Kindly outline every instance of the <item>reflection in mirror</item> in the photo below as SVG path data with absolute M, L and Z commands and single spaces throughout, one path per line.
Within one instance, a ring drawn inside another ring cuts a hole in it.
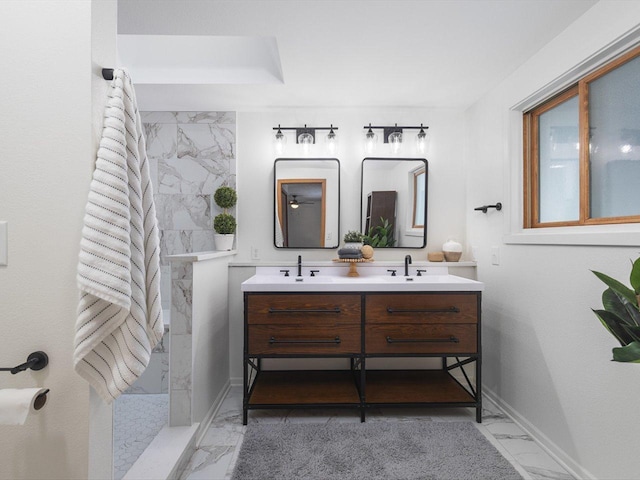
M 423 248 L 426 244 L 428 165 L 427 159 L 409 158 L 404 159 L 390 158 L 365 158 L 362 163 L 361 190 L 361 230 L 368 238 L 373 247 Z
M 339 224 L 340 180 L 340 165 L 337 159 L 320 158 L 316 159 L 277 159 L 274 163 L 274 182 L 275 186 L 274 205 L 274 245 L 279 248 L 337 248 L 340 239 Z

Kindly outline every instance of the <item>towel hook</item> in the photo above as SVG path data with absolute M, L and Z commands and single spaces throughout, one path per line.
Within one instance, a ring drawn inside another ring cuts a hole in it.
M 37 351 L 31 353 L 28 357 L 26 362 L 15 367 L 5 368 L 0 368 L 0 371 L 10 371 L 12 375 L 20 372 L 25 371 L 28 369 L 35 370 L 40 370 L 44 368 L 48 365 L 48 357 L 46 353 L 42 351 Z

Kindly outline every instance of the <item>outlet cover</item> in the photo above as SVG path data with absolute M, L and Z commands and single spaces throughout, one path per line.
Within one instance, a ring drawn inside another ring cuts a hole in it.
M 501 247 L 495 246 L 491 248 L 491 264 L 496 266 L 500 265 L 500 248 Z

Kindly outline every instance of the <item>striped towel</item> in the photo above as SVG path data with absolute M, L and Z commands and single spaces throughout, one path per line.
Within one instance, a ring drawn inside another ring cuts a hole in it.
M 101 396 L 107 403 L 111 403 L 137 379 L 147 367 L 153 347 L 160 341 L 164 328 L 160 301 L 159 244 L 157 223 L 141 121 L 130 76 L 123 70 L 115 70 L 105 111 L 104 125 L 86 208 L 80 250 L 77 278 L 80 294 L 75 339 L 74 368 Z

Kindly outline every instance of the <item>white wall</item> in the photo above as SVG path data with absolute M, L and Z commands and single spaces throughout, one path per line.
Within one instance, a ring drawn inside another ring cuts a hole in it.
M 229 383 L 229 318 L 228 297 L 229 257 L 193 263 L 193 290 L 192 361 L 193 403 L 192 422 L 203 422 L 211 411 L 212 406 L 217 406 L 216 402 L 221 393 L 225 393 Z
M 329 260 L 335 257 L 335 250 L 312 250 L 276 249 L 273 244 L 273 163 L 277 156 L 272 145 L 275 132 L 271 129 L 279 124 L 283 126 L 327 126 L 331 124 L 339 126 L 339 149 L 336 155 L 330 155 L 324 149 L 324 142 L 313 145 L 309 157 L 336 157 L 340 160 L 341 170 L 340 228 L 341 236 L 349 230 L 360 230 L 360 187 L 361 163 L 365 156 L 391 156 L 388 144 L 382 144 L 382 131 L 379 132 L 378 150 L 371 155 L 364 155 L 364 125 L 423 124 L 430 126 L 431 141 L 430 150 L 426 155 L 418 155 L 412 141 L 407 141 L 398 157 L 426 158 L 429 162 L 429 191 L 427 248 L 418 250 L 391 249 L 387 251 L 376 250 L 376 258 L 382 260 L 398 260 L 408 253 L 418 260 L 426 260 L 426 250 L 440 250 L 443 243 L 451 236 L 461 239 L 465 238 L 466 209 L 463 169 L 463 113 L 456 110 L 404 109 L 332 109 L 320 110 L 300 109 L 294 110 L 255 112 L 238 112 L 237 116 L 238 242 L 237 262 L 251 262 L 251 247 L 258 248 L 259 261 L 293 261 L 300 252 L 306 260 Z M 290 140 L 281 158 L 298 157 L 302 150 Z M 407 138 L 415 135 L 418 131 L 406 131 Z
M 92 65 L 92 1 L 0 1 L 0 31 L 3 39 L 0 60 L 5 70 L 0 79 L 0 130 L 3 139 L 0 143 L 0 220 L 9 221 L 9 266 L 0 267 L 0 292 L 2 340 L 0 362 L 3 367 L 21 363 L 33 350 L 44 350 L 50 357 L 50 366 L 39 372 L 30 371 L 14 376 L 4 372 L 0 378 L 0 388 L 43 386 L 51 389 L 47 405 L 35 416 L 29 418 L 24 426 L 2 426 L 0 438 L 0 479 L 87 478 L 89 457 L 89 387 L 72 369 L 74 329 L 78 294 L 75 281 L 81 225 L 96 151 L 95 132 L 102 116 L 92 114 L 92 94 L 97 109 L 105 103 L 92 89 L 92 82 L 100 73 L 98 65 Z M 102 2 L 106 12 L 112 7 L 113 22 L 108 16 L 103 17 L 104 25 L 115 25 L 115 2 Z M 105 37 L 93 39 L 103 44 L 102 57 L 108 56 L 109 32 L 100 30 Z
M 600 308 L 603 286 L 589 270 L 603 271 L 628 283 L 629 259 L 637 258 L 640 235 L 636 233 L 634 247 L 505 244 L 502 236 L 517 229 L 521 208 L 521 115 L 510 108 L 600 52 L 625 33 L 638 28 L 640 1 L 607 1 L 599 3 L 481 100 L 466 113 L 466 161 L 468 244 L 478 246 L 478 279 L 486 284 L 483 300 L 484 383 L 493 395 L 582 478 L 615 479 L 638 479 L 638 461 L 634 449 L 637 437 L 635 426 L 640 422 L 636 399 L 640 398 L 639 366 L 611 362 L 611 348 L 618 344 L 601 325 L 589 308 Z M 505 207 L 502 212 L 481 213 L 472 211 L 472 207 L 503 200 Z M 490 259 L 492 246 L 500 247 L 500 266 L 492 265 Z

